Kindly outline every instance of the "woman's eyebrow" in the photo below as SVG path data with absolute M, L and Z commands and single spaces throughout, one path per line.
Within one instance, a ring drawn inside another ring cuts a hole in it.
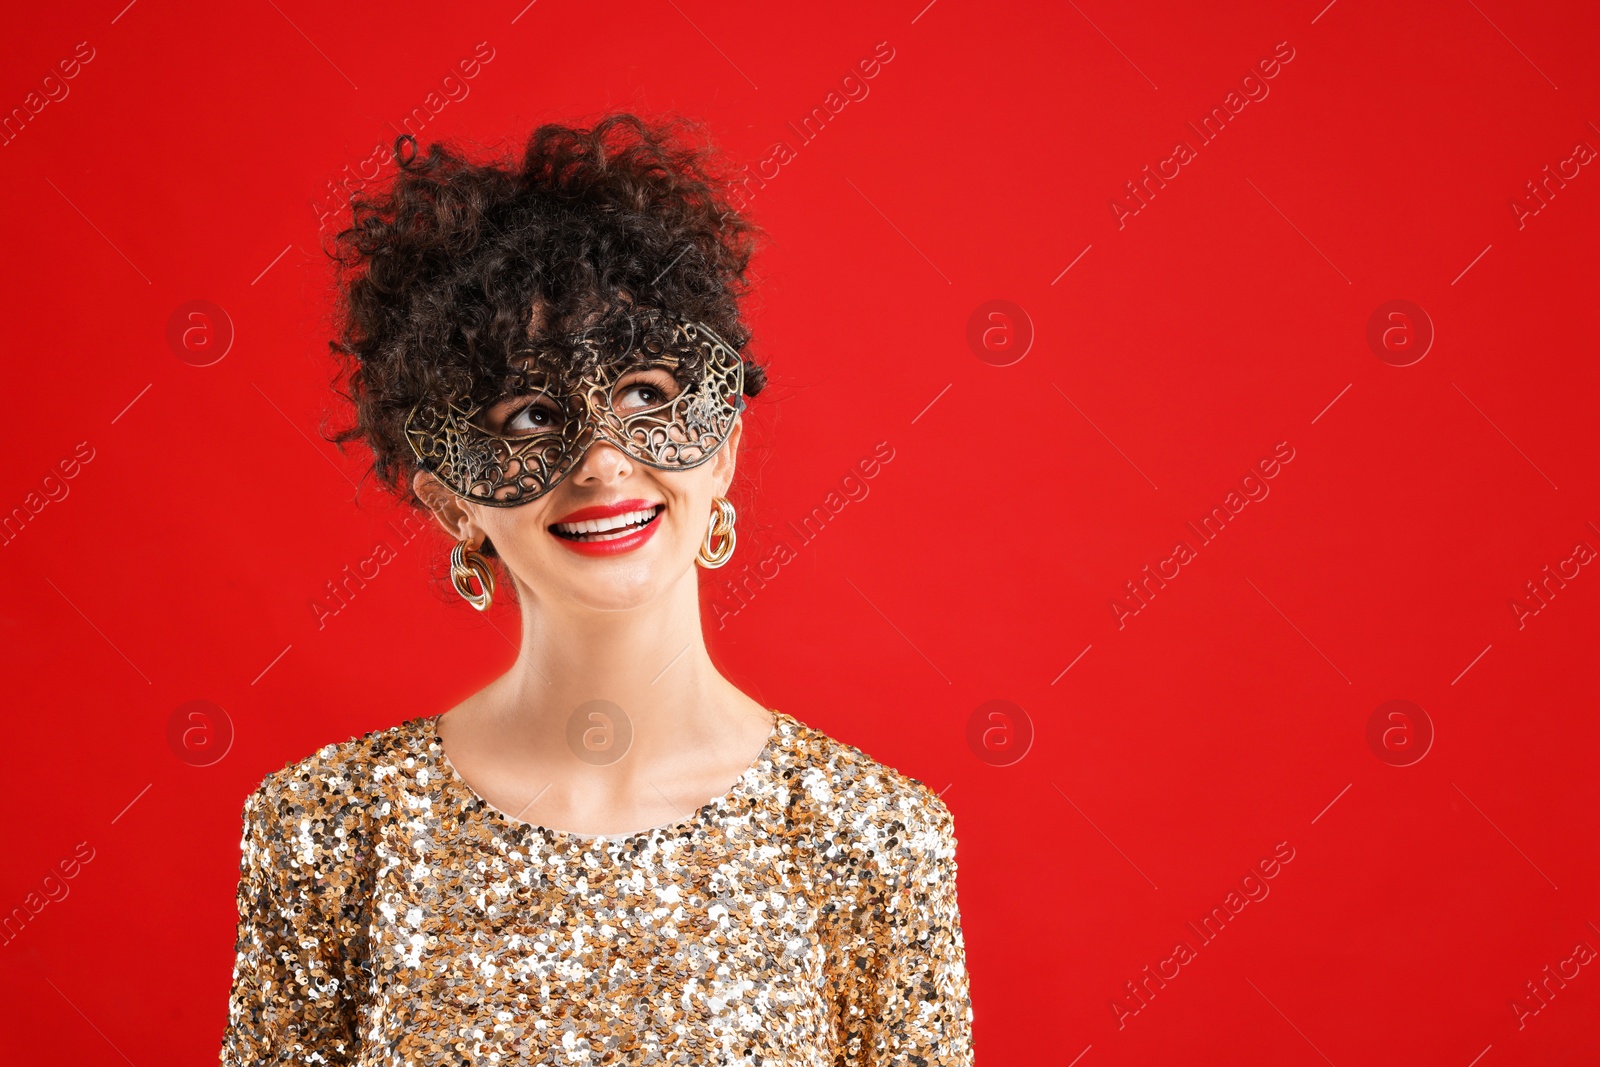
M 526 395 L 533 392 L 547 392 L 551 386 L 548 374 L 542 370 L 535 371 L 515 370 L 505 377 L 501 399 Z

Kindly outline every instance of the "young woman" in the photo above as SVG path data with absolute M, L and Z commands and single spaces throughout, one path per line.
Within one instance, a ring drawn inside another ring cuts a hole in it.
M 742 354 L 750 337 L 739 312 L 756 228 L 730 209 L 712 150 L 678 135 L 689 125 L 614 114 L 588 129 L 540 126 L 519 160 L 474 163 L 452 147 L 396 141 L 397 175 L 383 193 L 354 199 L 352 225 L 338 235 L 341 354 L 356 417 L 341 439 L 363 441 L 384 484 L 433 513 L 451 540 L 451 581 L 477 609 L 510 594 L 522 614 L 521 651 L 512 668 L 453 708 L 328 746 L 267 776 L 244 805 L 238 933 L 223 1064 L 745 1064 L 856 1067 L 970 1065 L 971 1012 L 956 889 L 955 839 L 950 811 L 927 786 L 743 693 L 717 671 L 703 642 L 696 574 L 726 562 L 735 545 L 736 511 L 729 502 L 746 400 L 763 390 L 765 370 Z M 416 661 L 406 670 L 451 670 L 450 663 Z

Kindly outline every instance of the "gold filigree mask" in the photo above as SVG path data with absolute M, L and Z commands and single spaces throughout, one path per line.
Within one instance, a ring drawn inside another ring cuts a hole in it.
M 519 358 L 494 399 L 486 400 L 460 396 L 424 399 L 413 408 L 406 421 L 406 437 L 420 464 L 459 497 L 489 506 L 514 508 L 545 495 L 563 480 L 596 442 L 606 441 L 640 462 L 661 470 L 684 470 L 709 461 L 725 442 L 736 417 L 747 406 L 742 395 L 744 368 L 739 352 L 703 323 L 650 310 L 628 309 L 559 342 L 548 342 Z

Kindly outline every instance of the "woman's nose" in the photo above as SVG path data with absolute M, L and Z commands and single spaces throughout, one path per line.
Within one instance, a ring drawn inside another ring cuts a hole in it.
M 632 461 L 626 453 L 596 431 L 595 435 L 573 473 L 583 480 L 615 480 L 632 472 Z

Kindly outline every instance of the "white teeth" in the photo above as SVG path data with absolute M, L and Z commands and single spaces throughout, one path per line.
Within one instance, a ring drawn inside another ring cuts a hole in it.
M 650 519 L 656 512 L 657 508 L 653 507 L 648 509 L 630 512 L 608 517 L 572 523 L 555 523 L 555 529 L 560 533 L 572 535 L 600 534 L 642 524 Z

